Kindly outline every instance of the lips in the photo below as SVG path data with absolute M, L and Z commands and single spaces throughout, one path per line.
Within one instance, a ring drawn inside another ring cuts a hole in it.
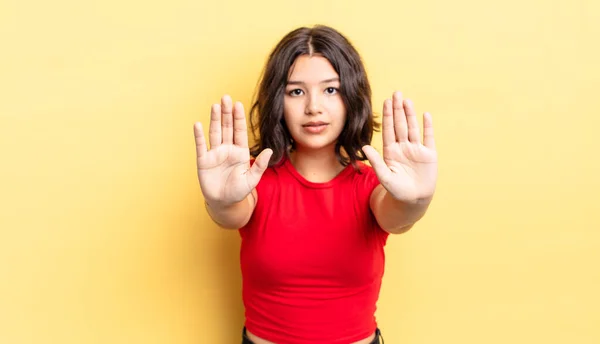
M 325 132 L 326 128 L 328 127 L 328 123 L 324 122 L 316 121 L 312 122 L 310 122 L 303 125 L 303 129 L 306 133 L 313 134 L 319 134 Z
M 310 122 L 303 125 L 303 127 L 317 127 L 321 126 L 329 124 L 328 123 L 320 121 L 316 121 L 314 122 Z

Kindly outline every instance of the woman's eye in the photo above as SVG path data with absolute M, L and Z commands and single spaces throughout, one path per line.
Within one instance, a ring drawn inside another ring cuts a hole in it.
M 303 94 L 303 91 L 300 89 L 294 89 L 289 92 L 290 95 L 294 96 L 298 96 Z
M 327 89 L 326 87 L 326 93 L 330 94 L 334 94 L 337 93 L 338 89 L 337 91 L 337 88 L 332 87 L 328 87 Z

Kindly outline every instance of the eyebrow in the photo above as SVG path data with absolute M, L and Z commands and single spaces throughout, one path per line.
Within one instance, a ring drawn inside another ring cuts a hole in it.
M 337 78 L 332 78 L 321 81 L 320 84 L 333 82 L 338 81 L 339 83 L 340 79 L 336 77 Z M 306 84 L 302 81 L 288 81 L 287 85 L 303 85 Z

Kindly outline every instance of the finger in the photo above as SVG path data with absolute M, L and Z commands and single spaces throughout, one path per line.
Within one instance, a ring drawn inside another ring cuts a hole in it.
M 211 108 L 211 118 L 209 130 L 209 140 L 211 149 L 216 147 L 220 145 L 222 141 L 221 126 L 221 108 L 219 104 L 214 104 Z
M 201 158 L 207 151 L 206 143 L 204 135 L 203 130 L 202 124 L 200 122 L 196 122 L 194 125 L 194 133 L 195 137 L 196 147 L 197 158 Z
M 394 120 L 392 102 L 389 98 L 384 101 L 383 112 L 383 116 L 382 123 L 383 127 L 382 132 L 383 146 L 386 147 L 396 142 L 396 138 L 394 128 Z
M 387 165 L 380 154 L 370 145 L 366 145 L 361 148 L 367 157 L 377 176 L 381 183 L 388 178 L 391 172 Z
M 224 95 L 221 102 L 222 122 L 222 140 L 223 144 L 233 144 L 233 117 L 232 115 L 233 109 L 231 97 L 227 95 Z
M 247 182 L 250 188 L 250 189 L 254 189 L 257 185 L 261 177 L 268 167 L 268 164 L 273 152 L 271 149 L 267 148 L 262 151 L 257 157 L 254 163 L 251 167 L 247 174 Z
M 247 126 L 244 108 L 242 102 L 236 102 L 234 106 L 233 113 L 233 129 L 234 143 L 239 146 L 244 147 L 248 147 L 248 143 Z
M 424 133 L 423 137 L 424 145 L 429 148 L 434 149 L 435 149 L 434 131 L 433 126 L 433 122 L 431 114 L 426 112 L 423 116 L 424 130 L 423 128 Z
M 406 120 L 408 128 L 408 138 L 410 142 L 417 143 L 421 142 L 420 130 L 419 125 L 414 108 L 413 102 L 407 98 L 404 102 L 405 113 L 406 115 Z
M 394 126 L 396 137 L 397 142 L 403 142 L 408 140 L 406 116 L 404 111 L 403 100 L 401 92 L 398 91 L 393 93 L 393 108 Z

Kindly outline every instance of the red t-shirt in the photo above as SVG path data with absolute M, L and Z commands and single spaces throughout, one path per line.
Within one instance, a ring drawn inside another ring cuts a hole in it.
M 375 314 L 385 262 L 384 248 L 388 235 L 377 223 L 369 205 L 371 192 L 379 183 L 372 167 L 359 162 L 361 175 L 350 164 L 332 180 L 325 183 L 312 183 L 297 172 L 289 160 L 285 159 L 278 165 L 267 169 L 257 187 L 258 201 L 249 223 L 239 230 L 242 239 L 240 256 L 246 321 L 245 325 L 250 332 L 272 342 L 289 344 L 348 343 L 368 337 L 377 329 Z

